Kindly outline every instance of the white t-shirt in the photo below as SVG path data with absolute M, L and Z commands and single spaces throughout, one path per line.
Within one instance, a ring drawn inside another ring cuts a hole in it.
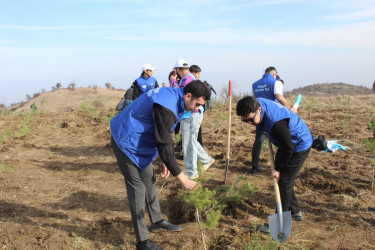
M 281 81 L 277 80 L 275 83 L 274 90 L 274 95 L 279 94 L 283 95 L 283 83 Z M 255 96 L 253 90 L 252 86 L 250 89 L 250 96 Z

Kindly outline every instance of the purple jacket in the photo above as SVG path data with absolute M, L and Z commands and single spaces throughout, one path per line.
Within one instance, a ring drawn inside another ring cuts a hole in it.
M 190 73 L 186 74 L 182 79 L 181 78 L 180 85 L 175 86 L 178 88 L 182 88 L 184 87 L 189 83 L 195 80 L 196 80 L 194 76 L 189 72 Z M 190 112 L 194 113 L 198 113 L 200 111 L 198 110 L 194 110 Z M 177 82 L 176 79 L 175 81 Z M 172 80 L 174 80 L 173 78 Z

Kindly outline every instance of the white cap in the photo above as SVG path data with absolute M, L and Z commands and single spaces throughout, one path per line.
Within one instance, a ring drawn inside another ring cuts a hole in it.
M 142 71 L 149 70 L 154 71 L 157 69 L 153 67 L 149 64 L 145 64 L 142 68 Z
M 188 62 L 184 59 L 178 59 L 175 63 L 174 69 L 175 68 L 189 68 L 189 66 Z

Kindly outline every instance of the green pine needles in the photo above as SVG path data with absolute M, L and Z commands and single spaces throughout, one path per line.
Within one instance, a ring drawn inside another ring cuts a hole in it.
M 206 217 L 206 219 L 203 223 L 209 228 L 213 228 L 218 226 L 222 211 L 227 208 L 229 204 L 237 204 L 242 202 L 244 197 L 252 195 L 256 189 L 253 184 L 249 182 L 246 182 L 241 185 L 238 184 L 248 179 L 244 176 L 238 176 L 235 182 L 230 186 L 226 186 L 224 185 L 216 187 L 214 190 L 209 190 L 207 187 L 203 187 L 201 183 L 198 183 L 198 186 L 195 190 L 191 191 L 180 190 L 181 195 L 182 199 L 187 205 L 187 206 L 198 210 L 201 217 L 202 215 Z
M 230 186 L 221 185 L 217 187 L 213 190 L 209 190 L 207 187 L 203 187 L 201 183 L 198 182 L 198 186 L 195 190 L 191 191 L 180 190 L 181 197 L 187 206 L 195 210 L 195 216 L 200 229 L 203 243 L 205 250 L 206 246 L 202 226 L 204 226 L 210 229 L 218 226 L 223 210 L 229 206 L 243 202 L 244 197 L 252 195 L 256 189 L 253 184 L 249 182 L 242 183 L 248 178 L 244 176 L 238 176 L 235 182 Z

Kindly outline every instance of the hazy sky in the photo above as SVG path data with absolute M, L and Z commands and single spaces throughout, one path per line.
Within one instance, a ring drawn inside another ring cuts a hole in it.
M 48 91 L 59 82 L 65 87 L 73 81 L 79 87 L 93 85 L 103 86 L 108 81 L 115 87 L 125 89 L 140 75 L 143 64 L 149 63 L 158 69 L 153 73 L 159 83 L 165 82 L 177 58 L 184 58 L 191 64 L 198 64 L 202 69 L 201 79 L 210 82 L 218 92 L 230 79 L 234 81 L 236 93 L 248 91 L 250 84 L 259 79 L 267 66 L 275 66 L 284 81 L 286 90 L 317 83 L 340 82 L 371 87 L 375 79 L 375 0 L 265 0 L 261 1 L 217 0 L 175 1 L 111 0 L 0 0 L 0 103 L 8 104 L 26 100 L 26 94 L 32 95 L 44 89 Z

